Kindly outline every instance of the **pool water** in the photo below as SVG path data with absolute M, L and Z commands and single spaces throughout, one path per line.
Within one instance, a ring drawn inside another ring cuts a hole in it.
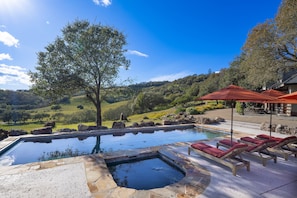
M 0 165 L 13 165 L 29 163 L 33 162 L 50 160 L 54 159 L 84 155 L 88 154 L 112 152 L 113 151 L 126 150 L 140 148 L 144 148 L 179 142 L 195 141 L 205 139 L 210 139 L 224 135 L 221 133 L 216 133 L 198 128 L 191 128 L 193 129 L 165 131 L 161 130 L 150 133 L 144 133 L 140 132 L 136 133 L 127 133 L 122 136 L 105 135 L 97 136 L 93 136 L 82 138 L 78 137 L 62 139 L 54 139 L 48 138 L 43 141 L 35 142 L 27 140 L 23 140 L 19 142 L 5 152 L 0 155 Z
M 159 157 L 153 157 L 153 158 L 133 160 L 129 162 L 112 165 L 108 165 L 109 170 L 118 186 L 136 189 L 137 190 L 147 190 L 155 188 L 161 188 L 168 185 L 175 183 L 181 180 L 185 175 L 183 172 L 176 167 L 168 163 Z

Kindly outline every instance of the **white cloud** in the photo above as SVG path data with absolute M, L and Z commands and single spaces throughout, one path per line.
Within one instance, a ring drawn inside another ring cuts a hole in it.
M 110 5 L 111 5 L 111 0 L 93 0 L 93 2 L 97 5 L 103 6 L 106 7 Z
M 32 85 L 32 83 L 30 81 L 30 77 L 27 73 L 27 71 L 26 69 L 19 66 L 9 66 L 4 64 L 0 64 L 0 85 L 4 85 L 8 86 L 11 85 L 16 85 L 20 84 L 28 86 Z
M 146 57 L 147 59 L 148 55 L 135 50 L 128 50 L 128 53 L 134 55 L 144 57 Z
M 9 54 L 0 53 L 0 62 L 2 60 L 6 60 L 4 59 L 9 60 L 13 60 Z
M 12 46 L 17 47 L 19 46 L 19 40 L 17 39 L 9 33 L 5 31 L 0 31 L 0 42 L 2 42 L 6 45 L 10 47 Z
M 166 75 L 155 77 L 150 79 L 149 81 L 174 81 L 174 80 L 182 78 L 191 75 L 185 72 L 181 72 L 179 73 Z
M 46 24 L 49 25 L 51 23 L 48 21 L 46 21 Z

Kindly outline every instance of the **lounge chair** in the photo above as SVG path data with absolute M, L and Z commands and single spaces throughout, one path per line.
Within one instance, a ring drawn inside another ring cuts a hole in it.
M 268 148 L 269 151 L 274 153 L 282 157 L 286 160 L 288 160 L 289 155 L 295 154 L 294 155 L 296 158 L 297 156 L 297 145 L 296 147 L 297 141 L 297 137 L 295 136 L 289 136 L 285 138 L 280 138 L 272 136 L 270 136 L 263 134 L 261 134 L 256 136 L 259 139 L 271 139 L 275 141 L 275 144 L 271 145 L 270 148 Z
M 253 157 L 260 159 L 263 166 L 266 166 L 267 161 L 273 159 L 275 164 L 277 161 L 277 156 L 274 154 L 269 152 L 267 149 L 269 146 L 275 143 L 275 141 L 271 140 L 260 140 L 248 137 L 244 137 L 237 141 L 232 141 L 232 144 L 230 139 L 224 139 L 217 142 L 217 149 L 220 145 L 221 146 L 228 148 L 237 144 L 245 143 L 249 146 L 248 147 L 244 152 L 244 153 L 248 154 Z
M 250 162 L 242 159 L 240 155 L 248 146 L 245 144 L 239 144 L 235 145 L 229 149 L 227 150 L 222 150 L 206 144 L 202 142 L 198 142 L 191 145 L 188 149 L 188 154 L 189 156 L 191 151 L 194 151 L 200 155 L 217 162 L 222 164 L 230 168 L 231 168 L 233 175 L 236 176 L 237 170 L 238 168 L 246 166 L 247 167 L 247 171 L 250 171 Z

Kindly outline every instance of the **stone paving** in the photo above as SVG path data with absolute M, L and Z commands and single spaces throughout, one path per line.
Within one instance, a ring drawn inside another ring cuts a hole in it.
M 82 194 L 86 197 L 116 197 L 120 198 L 137 197 L 157 197 L 161 198 L 172 197 L 196 197 L 203 192 L 210 182 L 210 173 L 206 170 L 198 165 L 193 163 L 182 155 L 172 151 L 173 148 L 180 146 L 186 146 L 186 144 L 180 143 L 179 144 L 128 151 L 120 151 L 113 153 L 88 155 L 70 158 L 66 158 L 42 162 L 38 162 L 20 165 L 1 167 L 0 177 L 0 181 L 2 184 L 6 182 L 5 180 L 10 180 L 12 175 L 23 174 L 27 172 L 46 170 L 52 169 L 53 170 L 58 167 L 68 166 L 80 163 L 85 170 L 85 176 L 88 188 L 91 195 L 88 194 L 86 190 L 81 189 L 79 190 L 85 192 Z M 177 183 L 169 185 L 163 188 L 159 188 L 148 190 L 136 190 L 117 186 L 111 175 L 105 162 L 104 161 L 112 158 L 123 157 L 129 158 L 129 156 L 144 155 L 152 152 L 158 152 L 170 159 L 185 172 L 185 177 Z M 10 195 L 10 197 L 22 197 L 24 192 L 26 192 L 26 186 L 30 185 L 27 180 L 21 190 L 15 191 L 7 186 L 5 186 L 5 191 L 3 191 L 3 184 L 0 190 L 0 195 Z M 38 197 L 52 197 L 52 194 L 57 192 L 48 193 L 48 189 L 43 191 L 35 190 Z M 39 186 L 47 186 L 56 185 L 57 180 L 53 178 L 53 182 L 49 182 L 46 177 L 41 179 L 45 184 Z M 73 181 L 71 179 L 81 180 L 74 177 L 75 174 L 68 173 L 68 178 L 62 178 L 66 181 Z M 68 185 L 75 185 L 71 182 L 66 184 L 63 188 L 72 188 Z M 80 197 L 82 193 L 76 193 L 73 197 Z M 34 189 L 31 189 L 31 196 L 33 193 Z M 38 189 L 39 184 L 36 184 L 36 189 Z M 62 176 L 57 175 L 57 179 Z M 15 184 L 14 186 L 19 186 Z

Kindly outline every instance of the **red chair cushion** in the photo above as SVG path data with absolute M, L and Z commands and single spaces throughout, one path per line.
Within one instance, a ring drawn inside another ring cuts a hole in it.
M 282 140 L 284 138 L 280 138 L 271 136 L 265 134 L 261 134 L 256 136 L 261 139 L 270 139 L 274 140 L 278 142 Z
M 195 143 L 191 145 L 191 147 L 196 149 L 199 150 L 203 151 L 203 149 L 207 148 L 211 148 L 211 146 L 201 142 L 202 143 Z
M 295 138 L 297 142 L 297 137 L 295 136 L 290 136 L 285 138 L 284 138 L 280 141 L 278 143 L 289 140 L 294 140 Z
M 227 145 L 231 147 L 232 146 L 233 146 L 240 143 L 237 142 L 235 141 L 232 141 L 232 144 L 230 139 L 222 139 L 224 140 L 220 140 L 219 142 L 225 145 Z
M 225 152 L 222 150 L 218 149 L 214 147 L 210 147 L 212 148 L 207 148 L 203 149 L 203 152 L 207 153 L 218 158 L 220 158 L 225 155 Z
M 268 141 L 266 140 L 261 140 L 249 137 L 244 137 L 240 138 L 240 139 L 246 142 L 249 142 L 255 144 L 260 144 L 264 142 L 264 141 Z

